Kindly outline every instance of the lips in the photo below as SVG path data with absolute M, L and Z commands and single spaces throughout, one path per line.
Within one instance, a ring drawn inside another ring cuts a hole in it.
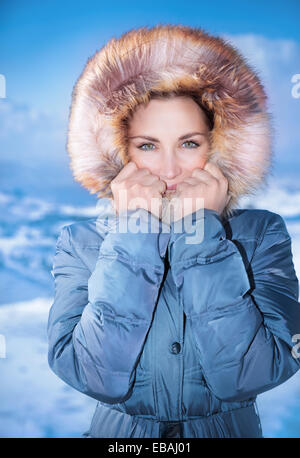
M 175 184 L 169 186 L 168 185 L 166 189 L 169 190 L 176 190 L 177 185 Z

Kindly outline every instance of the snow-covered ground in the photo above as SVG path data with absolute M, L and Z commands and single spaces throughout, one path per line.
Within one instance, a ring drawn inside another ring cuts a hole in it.
M 0 207 L 2 218 L 0 230 L 0 278 L 1 286 L 0 311 L 0 437 L 80 437 L 89 426 L 97 401 L 78 392 L 61 381 L 49 368 L 47 360 L 47 337 L 46 328 L 49 310 L 53 300 L 54 288 L 51 271 L 56 239 L 60 228 L 64 225 L 97 215 L 96 205 L 76 206 L 69 202 L 59 204 L 23 194 L 11 192 L 0 194 Z M 300 437 L 300 370 L 295 375 L 282 385 L 258 396 L 257 401 L 265 437 Z M 270 182 L 268 190 L 252 198 L 241 199 L 240 208 L 251 207 L 268 209 L 282 215 L 292 238 L 292 246 L 295 269 L 300 280 L 300 190 L 286 182 Z
M 5 358 L 0 359 L 1 375 L 0 410 L 0 437 L 80 437 L 87 428 L 97 401 L 76 391 L 58 378 L 49 368 L 47 360 L 47 345 L 46 326 L 49 309 L 51 305 L 51 298 L 37 298 L 33 300 L 0 306 L 0 314 L 1 332 L 5 337 L 6 351 Z

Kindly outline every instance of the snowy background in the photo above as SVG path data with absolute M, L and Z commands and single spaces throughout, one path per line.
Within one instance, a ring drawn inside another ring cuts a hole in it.
M 68 1 L 42 3 L 29 0 L 25 2 L 2 2 L 0 8 L 0 40 L 3 45 L 0 50 L 0 72 L 6 79 L 6 94 L 0 101 L 0 392 L 0 437 L 80 437 L 89 426 L 96 401 L 74 390 L 55 376 L 48 366 L 46 329 L 49 310 L 53 300 L 54 288 L 51 270 L 57 236 L 62 226 L 96 215 L 96 199 L 72 180 L 65 148 L 68 116 L 72 88 L 87 59 L 110 38 L 132 27 L 160 22 L 170 22 L 201 26 L 228 39 L 235 44 L 259 72 L 269 96 L 269 107 L 274 116 L 274 126 L 276 130 L 274 169 L 269 178 L 267 188 L 259 190 L 255 196 L 240 199 L 240 208 L 264 208 L 280 214 L 284 219 L 291 236 L 295 269 L 300 280 L 300 128 L 300 90 L 293 88 L 292 77 L 300 73 L 300 39 L 296 20 L 299 15 L 299 3 L 292 1 L 272 3 L 272 12 L 254 0 L 241 6 L 238 1 L 219 2 L 220 17 L 215 15 L 216 8 L 194 3 L 192 10 L 186 11 L 178 1 L 165 2 L 166 10 L 162 9 L 161 2 L 153 2 L 154 11 L 139 11 L 137 3 L 131 2 L 130 6 L 117 2 L 117 16 L 109 7 L 105 10 L 91 0 L 70 5 Z M 257 401 L 265 437 L 300 437 L 300 371 L 288 381 L 276 388 L 258 396 Z M 261 8 L 259 16 L 256 8 Z

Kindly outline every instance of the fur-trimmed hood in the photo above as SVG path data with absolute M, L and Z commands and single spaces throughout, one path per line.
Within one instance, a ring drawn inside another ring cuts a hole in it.
M 148 100 L 150 91 L 171 91 L 179 89 L 199 91 L 203 105 L 214 112 L 214 125 L 209 159 L 218 165 L 229 182 L 230 200 L 222 215 L 230 216 L 237 203 L 240 196 L 253 193 L 263 183 L 272 165 L 272 132 L 271 117 L 266 108 L 267 97 L 258 75 L 235 48 L 223 39 L 211 35 L 199 28 L 177 25 L 157 25 L 151 28 L 143 27 L 126 32 L 117 39 L 113 38 L 89 59 L 73 90 L 69 121 L 67 148 L 71 161 L 71 168 L 75 180 L 79 182 L 92 193 L 97 193 L 97 197 L 112 197 L 110 182 L 128 161 L 124 121 L 130 112 L 140 103 Z

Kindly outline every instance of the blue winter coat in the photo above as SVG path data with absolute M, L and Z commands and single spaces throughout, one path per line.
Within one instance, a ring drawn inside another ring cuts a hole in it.
M 163 232 L 165 225 L 143 209 L 138 209 L 136 213 L 139 223 L 149 232 L 123 233 L 97 226 L 97 217 L 63 227 L 59 236 L 53 267 L 56 291 L 48 322 L 49 352 L 48 358 L 50 367 L 58 377 L 77 390 L 98 400 L 90 428 L 82 437 L 187 437 L 263 437 L 255 396 L 286 382 L 299 368 L 299 359 L 292 354 L 293 336 L 300 332 L 300 305 L 298 301 L 299 289 L 292 258 L 290 237 L 282 217 L 270 211 L 254 209 L 238 209 L 224 222 L 214 210 L 204 209 L 204 239 L 199 243 L 186 243 L 186 232 L 175 233 L 173 223 L 170 232 Z M 149 224 L 154 221 L 157 231 L 150 233 Z M 199 222 L 197 218 L 193 213 L 193 223 Z

